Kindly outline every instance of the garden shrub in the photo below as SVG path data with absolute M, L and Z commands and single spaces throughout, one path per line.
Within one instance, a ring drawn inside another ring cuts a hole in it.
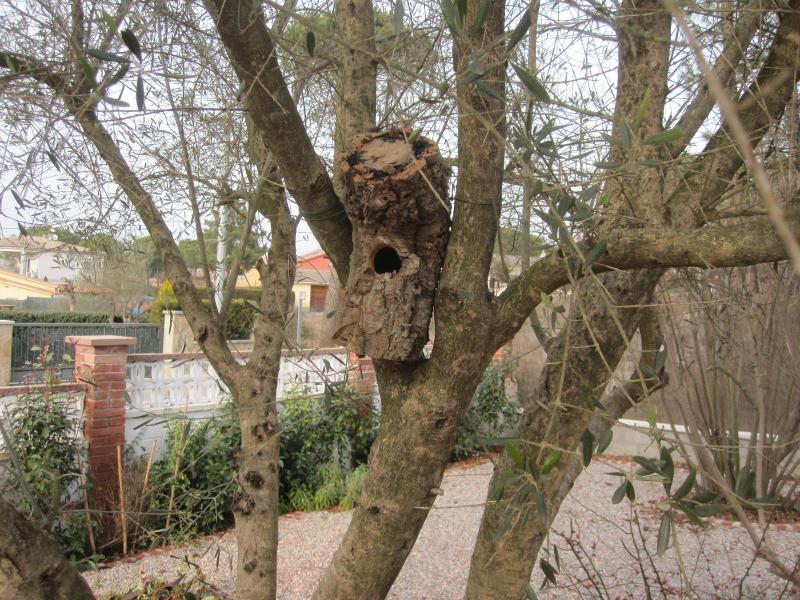
M 335 506 L 345 494 L 349 474 L 360 465 L 366 464 L 371 445 L 377 433 L 378 416 L 350 391 L 346 389 L 329 394 L 324 398 L 305 396 L 299 393 L 285 395 L 279 417 L 281 428 L 281 453 L 280 494 L 283 510 L 307 510 L 311 507 Z
M 36 513 L 26 493 L 22 493 L 25 482 L 32 494 L 32 498 L 49 523 L 53 523 L 80 478 L 80 455 L 79 420 L 67 399 L 58 398 L 49 392 L 32 392 L 21 395 L 8 409 L 8 429 L 12 450 L 16 454 L 22 473 L 12 468 L 10 482 L 20 494 L 20 510 L 30 518 Z
M 368 471 L 366 464 L 360 464 L 346 478 L 344 492 L 339 503 L 341 507 L 347 510 L 353 509 L 357 505 Z
M 225 324 L 225 338 L 230 339 L 248 339 L 252 331 L 258 311 L 256 306 L 244 299 L 234 299 L 231 303 Z M 160 287 L 156 298 L 150 310 L 150 321 L 154 323 L 162 323 L 164 310 L 181 310 L 180 304 L 169 281 L 164 281 Z M 209 300 L 204 299 L 203 303 L 209 307 Z
M 235 477 L 236 467 L 235 454 L 240 445 L 240 432 L 238 422 L 231 407 L 227 405 L 218 418 L 195 421 L 183 419 L 175 419 L 169 422 L 164 457 L 154 464 L 151 484 L 150 513 L 159 513 L 158 518 L 147 523 L 147 527 L 154 532 L 152 538 L 184 539 L 200 533 L 215 531 L 231 522 L 230 505 L 236 485 Z M 174 503 L 170 511 L 170 501 L 174 485 Z M 179 465 L 175 476 L 176 460 Z
M 226 338 L 235 340 L 242 339 L 247 339 L 250 337 L 258 311 L 254 305 L 245 300 L 234 299 L 231 303 L 225 327 L 225 334 Z
M 349 507 L 355 506 L 366 472 L 365 464 L 377 429 L 377 417 L 345 389 L 320 398 L 308 396 L 296 391 L 283 396 L 284 407 L 278 412 L 281 431 L 280 503 L 282 511 L 299 510 L 319 510 L 344 503 Z M 149 515 L 143 522 L 149 541 L 184 539 L 202 533 L 213 531 L 232 523 L 231 502 L 236 486 L 236 453 L 241 440 L 238 420 L 233 403 L 228 403 L 220 418 L 196 421 L 176 419 L 169 422 L 164 457 L 154 464 L 150 486 Z M 169 512 L 169 499 L 174 485 L 175 489 L 173 507 Z M 178 475 L 174 476 L 176 458 L 179 462 Z M 170 512 L 169 529 L 165 525 Z
M 88 548 L 86 515 L 82 513 L 65 516 L 64 509 L 77 503 L 76 494 L 86 492 L 80 488 L 81 445 L 79 432 L 80 422 L 75 410 L 70 406 L 70 399 L 57 397 L 49 391 L 37 392 L 23 394 L 7 410 L 10 447 L 21 469 L 9 468 L 9 482 L 18 493 L 18 508 L 24 515 L 38 526 L 42 525 L 31 500 L 35 503 L 45 519 L 44 527 L 57 539 L 67 559 L 79 570 L 91 568 L 104 557 L 100 554 L 90 555 Z
M 0 311 L 0 319 L 13 321 L 16 323 L 110 323 L 110 314 L 100 313 L 55 312 L 12 311 Z
M 515 429 L 521 410 L 517 402 L 506 395 L 505 380 L 512 367 L 512 363 L 492 364 L 486 371 L 474 394 L 471 404 L 458 431 L 456 444 L 452 453 L 452 459 L 459 459 L 483 453 L 487 450 L 487 440 L 502 437 L 507 431 Z

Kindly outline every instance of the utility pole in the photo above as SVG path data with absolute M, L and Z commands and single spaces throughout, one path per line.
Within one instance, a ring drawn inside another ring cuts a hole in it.
M 302 292 L 298 292 L 298 298 L 296 308 L 296 345 L 298 349 L 302 347 L 302 306 L 306 296 L 305 292 L 301 291 Z
M 220 204 L 219 213 L 219 222 L 217 236 L 216 261 L 215 278 L 215 287 L 214 298 L 217 309 L 220 310 L 222 306 L 225 277 L 225 263 L 227 256 L 227 227 L 230 207 L 228 203 Z

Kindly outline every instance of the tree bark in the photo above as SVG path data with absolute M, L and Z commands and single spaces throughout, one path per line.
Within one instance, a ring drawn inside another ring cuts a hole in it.
M 323 163 L 317 155 L 281 72 L 276 49 L 269 31 L 266 26 L 261 4 L 255 0 L 206 0 L 205 5 L 213 18 L 221 38 L 228 51 L 231 63 L 244 87 L 242 102 L 247 109 L 286 181 L 287 187 L 298 204 L 310 228 L 335 267 L 340 281 L 346 283 L 349 257 L 352 249 L 351 227 Z
M 63 555 L 59 544 L 52 536 L 36 528 L 22 515 L 4 500 L 0 498 L 0 598 L 8 600 L 93 600 L 94 596 L 86 583 Z
M 335 0 L 335 20 L 338 32 L 350 47 L 340 47 L 337 56 L 337 86 L 338 100 L 336 104 L 335 148 L 337 155 L 348 148 L 356 135 L 362 134 L 374 127 L 376 114 L 376 85 L 378 56 L 375 38 L 374 22 L 375 18 L 371 0 Z
M 545 448 L 575 449 L 583 432 L 591 422 L 591 412 L 586 410 L 585 398 L 607 383 L 640 316 L 638 309 L 623 309 L 614 323 L 612 306 L 637 306 L 648 301 L 660 276 L 659 269 L 646 272 L 604 276 L 604 289 L 593 293 L 583 284 L 573 308 L 586 307 L 582 314 L 571 309 L 570 326 L 551 347 L 550 358 L 534 398 L 525 399 L 525 411 L 518 433 L 523 442 L 522 455 L 533 465 L 542 465 Z M 569 487 L 567 471 L 558 467 L 538 487 L 548 507 L 547 518 L 523 518 L 512 502 L 520 485 L 510 486 L 497 503 L 487 505 L 473 556 L 466 598 L 524 598 L 524 591 L 550 523 L 564 497 L 563 490 Z M 641 130 L 634 128 L 631 133 L 642 138 L 661 131 L 667 78 L 670 20 L 658 1 L 651 1 L 623 3 L 617 24 L 620 31 L 618 88 L 614 131 L 622 137 L 621 127 L 631 127 L 646 92 L 651 98 L 651 109 L 642 116 Z M 710 142 L 717 151 L 699 161 L 697 170 L 713 180 L 696 185 L 710 197 L 698 198 L 697 192 L 684 186 L 675 194 L 668 193 L 662 172 L 651 168 L 625 169 L 607 182 L 605 193 L 610 195 L 612 210 L 600 233 L 648 224 L 678 223 L 688 229 L 705 223 L 699 212 L 678 214 L 673 208 L 690 196 L 697 207 L 713 203 L 743 162 L 734 148 L 720 149 L 722 132 Z M 776 40 L 759 77 L 763 84 L 775 78 L 777 73 L 796 60 L 786 47 L 786 39 L 796 15 L 784 15 Z M 756 141 L 764 135 L 765 125 L 782 112 L 783 101 L 778 100 L 747 114 L 744 119 Z M 637 159 L 665 159 L 665 149 L 635 147 Z M 614 144 L 609 159 L 623 163 L 631 159 L 630 149 Z M 495 479 L 514 465 L 506 454 L 495 472 Z M 783 97 L 792 85 L 782 79 L 777 96 Z M 519 291 L 511 288 L 503 304 L 506 309 Z M 499 537 L 498 532 L 510 514 L 511 526 Z M 517 311 L 513 322 L 520 323 L 529 312 Z
M 337 312 L 337 330 L 335 337 L 346 342 L 349 350 L 360 356 L 367 354 L 374 359 L 405 361 L 419 359 L 428 337 L 435 292 L 446 247 L 450 223 L 447 178 L 436 143 L 422 136 L 410 142 L 411 129 L 394 129 L 357 136 L 339 164 L 345 189 L 344 204 L 352 224 L 354 237 L 349 280 L 344 301 Z
M 480 32 L 473 29 L 480 3 L 469 3 L 463 31 L 469 31 L 469 41 L 454 32 L 459 48 L 454 59 L 459 79 L 459 106 L 465 107 L 459 118 L 459 175 L 450 240 L 435 302 L 436 337 L 432 358 L 422 363 L 375 365 L 382 398 L 381 430 L 370 456 L 368 477 L 359 503 L 347 532 L 314 597 L 320 600 L 382 599 L 387 594 L 414 543 L 435 497 L 461 420 L 481 376 L 491 358 L 492 305 L 486 285 L 500 210 L 504 151 L 505 103 L 496 97 L 504 92 L 504 1 L 493 1 Z M 484 52 L 487 63 L 495 65 L 486 73 L 486 84 L 495 90 L 491 95 L 462 80 L 469 68 L 469 51 Z
M 574 450 L 592 418 L 593 412 L 587 409 L 598 388 L 602 389 L 623 354 L 629 340 L 638 325 L 639 311 L 635 308 L 620 310 L 617 316 L 607 306 L 635 306 L 649 302 L 652 291 L 662 271 L 646 271 L 628 274 L 615 274 L 603 279 L 604 292 L 589 284 L 577 292 L 568 317 L 574 325 L 566 325 L 567 331 L 553 340 L 548 349 L 548 363 L 531 398 L 521 398 L 525 410 L 516 434 L 520 440 L 519 449 L 526 461 L 540 469 L 549 452 L 555 449 Z M 535 509 L 524 519 L 524 507 L 516 506 L 515 497 L 527 480 L 506 488 L 502 498 L 486 506 L 472 559 L 465 599 L 491 599 L 522 598 L 541 545 L 546 538 L 552 520 L 558 512 L 560 499 L 558 493 L 569 470 L 560 464 L 536 484 L 547 505 L 547 520 L 540 519 Z M 514 463 L 505 452 L 495 469 L 492 485 L 507 472 L 517 472 Z M 503 534 L 497 535 L 510 514 L 513 523 Z
M 277 591 L 277 576 L 279 453 L 279 431 L 274 406 L 279 362 L 268 373 L 264 368 L 257 376 L 255 372 L 250 372 L 232 392 L 237 405 L 241 430 L 241 443 L 238 459 L 237 488 L 233 496 L 232 507 L 236 527 L 237 559 L 236 589 L 237 597 L 244 600 L 275 599 Z
M 295 243 L 296 223 L 289 210 L 285 192 L 262 137 L 258 132 L 251 132 L 248 148 L 252 160 L 259 168 L 259 181 L 252 201 L 259 212 L 270 221 L 271 242 L 266 261 L 259 259 L 258 266 L 262 288 L 255 328 L 254 348 L 241 376 L 231 387 L 238 410 L 241 430 L 241 449 L 238 457 L 237 490 L 232 501 L 237 537 L 237 597 L 243 600 L 274 599 L 277 593 L 280 440 L 277 413 L 278 380 L 285 329 L 292 301 L 292 286 L 294 282 L 296 249 Z
M 532 397 L 522 398 L 523 414 L 517 433 L 521 441 L 520 450 L 526 462 L 540 472 L 552 449 L 574 450 L 592 418 L 594 399 L 613 373 L 639 323 L 640 311 L 636 307 L 648 302 L 663 271 L 655 270 L 612 274 L 582 280 L 573 291 L 573 300 L 562 333 L 547 344 L 548 361 Z M 520 507 L 515 499 L 527 479 L 507 487 L 497 502 L 487 504 L 472 559 L 466 593 L 466 599 L 523 598 L 539 551 L 564 496 L 558 495 L 569 471 L 561 462 L 545 477 L 532 476 L 547 508 L 544 518 L 536 509 Z M 642 137 L 661 131 L 669 61 L 670 18 L 658 0 L 624 1 L 618 16 L 619 42 L 618 90 L 615 111 L 615 134 L 619 136 Z M 609 214 L 598 232 L 599 236 L 634 223 L 639 225 L 664 223 L 663 206 L 660 197 L 662 173 L 656 168 L 626 168 L 606 181 L 604 193 L 612 199 Z M 609 160 L 617 162 L 662 158 L 663 149 L 642 147 L 638 143 L 628 146 L 612 145 Z M 516 467 L 506 452 L 494 470 L 493 484 Z M 650 98 L 651 108 L 634 123 L 645 96 Z
M 394 369 L 376 368 L 382 401 L 381 430 L 370 454 L 369 474 L 348 530 L 314 595 L 318 599 L 352 599 L 377 600 L 385 597 L 412 548 L 437 494 L 459 423 L 481 374 L 488 364 L 491 355 L 482 350 L 465 351 L 457 370 L 451 370 L 444 365 L 434 366 L 430 362 L 416 365 L 399 364 Z

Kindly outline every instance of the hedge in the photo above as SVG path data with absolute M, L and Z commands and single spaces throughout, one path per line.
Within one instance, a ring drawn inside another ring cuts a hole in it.
M 11 311 L 0 311 L 0 320 L 10 320 L 19 323 L 110 323 L 110 315 L 101 313 L 47 312 Z
M 243 299 L 234 299 L 231 303 L 225 324 L 225 338 L 230 339 L 247 339 L 251 334 L 258 311 L 255 306 Z M 163 310 L 181 310 L 180 304 L 175 296 L 170 283 L 166 280 L 160 288 L 156 299 L 151 308 L 150 322 L 159 323 L 163 322 Z M 202 299 L 203 305 L 210 306 L 209 299 Z

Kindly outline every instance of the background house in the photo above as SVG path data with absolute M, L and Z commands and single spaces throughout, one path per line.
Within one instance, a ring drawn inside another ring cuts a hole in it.
M 45 281 L 10 271 L 0 269 L 0 299 L 5 300 L 24 300 L 30 298 L 52 298 L 61 292 L 57 284 Z
M 333 266 L 322 249 L 298 257 L 293 291 L 295 306 L 294 316 L 286 331 L 288 344 L 307 348 L 336 345 L 332 338 L 334 324 L 333 315 L 338 299 L 338 284 Z M 260 279 L 257 269 L 253 268 L 238 277 L 237 288 L 243 290 L 260 288 Z
M 336 286 L 334 279 L 334 268 L 323 250 L 318 250 L 299 257 L 298 256 L 295 280 L 293 291 L 295 298 L 295 305 L 300 304 L 304 313 L 323 313 L 328 305 L 331 292 Z M 238 277 L 236 287 L 242 289 L 259 288 L 261 283 L 257 268 L 253 268 Z
M 79 245 L 61 242 L 55 232 L 48 235 L 21 236 L 15 235 L 0 239 L 0 268 L 44 281 L 59 283 L 69 281 L 74 282 L 87 279 L 95 280 L 103 265 L 103 256 Z

